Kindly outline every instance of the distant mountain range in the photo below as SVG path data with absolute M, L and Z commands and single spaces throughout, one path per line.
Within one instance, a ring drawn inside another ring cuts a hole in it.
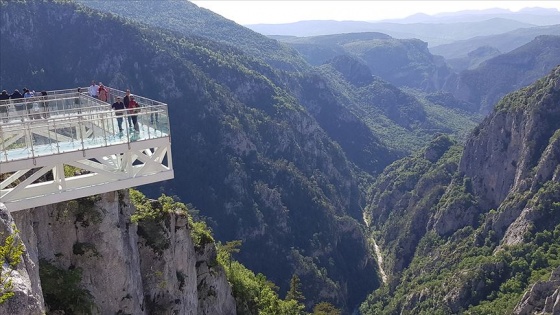
M 342 55 L 352 56 L 368 67 L 370 73 L 399 87 L 416 89 L 430 93 L 444 91 L 452 93 L 456 99 L 471 105 L 461 106 L 484 114 L 489 113 L 497 101 L 506 94 L 530 83 L 545 74 L 547 70 L 560 63 L 560 54 L 558 47 L 559 35 L 535 35 L 541 33 L 555 33 L 560 31 L 560 25 L 546 26 L 514 31 L 501 35 L 481 37 L 441 47 L 441 51 L 449 51 L 450 57 L 460 53 L 462 47 L 467 53 L 460 58 L 447 59 L 432 53 L 425 42 L 415 39 L 396 39 L 382 33 L 369 32 L 302 37 L 283 37 L 279 39 L 294 48 L 312 65 L 327 64 Z M 491 39 L 495 39 L 496 44 L 504 50 L 513 49 L 505 53 L 491 45 Z M 517 48 L 515 43 L 522 45 Z
M 463 11 L 458 12 L 431 16 L 421 15 L 416 15 L 403 19 L 377 22 L 355 21 L 336 21 L 322 20 L 304 21 L 282 24 L 259 24 L 245 25 L 250 29 L 268 36 L 274 35 L 295 36 L 301 37 L 334 34 L 365 32 L 377 32 L 384 33 L 398 39 L 415 38 L 428 42 L 429 47 L 446 44 L 479 36 L 484 36 L 500 34 L 519 29 L 547 25 L 560 24 L 560 12 L 554 9 L 524 10 L 518 12 L 513 12 L 502 10 Z
M 469 39 L 456 41 L 448 44 L 430 47 L 430 52 L 436 55 L 440 55 L 446 58 L 451 66 L 456 70 L 473 69 L 483 61 L 497 54 L 485 54 L 484 56 L 476 55 L 476 50 L 485 47 L 491 48 L 498 53 L 507 53 L 533 40 L 536 36 L 543 35 L 560 35 L 560 20 L 559 24 L 547 26 L 516 29 L 512 31 L 497 35 L 479 36 Z M 478 58 L 476 63 L 469 63 L 472 58 Z
M 417 14 L 401 19 L 384 20 L 380 22 L 409 23 L 446 23 L 469 22 L 475 22 L 495 18 L 511 19 L 525 23 L 540 25 L 545 25 L 558 24 L 560 19 L 560 13 L 557 9 L 536 7 L 534 8 L 525 8 L 516 12 L 505 9 L 498 8 L 483 10 L 469 10 L 454 12 L 441 13 L 432 15 L 422 14 Z M 376 21 L 369 21 L 374 23 Z

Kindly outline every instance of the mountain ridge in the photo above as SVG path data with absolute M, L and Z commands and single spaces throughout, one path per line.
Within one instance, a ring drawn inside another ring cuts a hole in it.
M 427 313 L 435 312 L 458 313 L 537 313 L 546 308 L 550 310 L 560 308 L 557 301 L 546 299 L 556 294 L 554 289 L 543 289 L 542 295 L 532 289 L 541 286 L 540 281 L 558 273 L 558 240 L 552 231 L 558 231 L 560 224 L 556 215 L 560 210 L 559 121 L 560 110 L 557 105 L 560 98 L 560 67 L 556 67 L 547 75 L 527 87 L 511 93 L 503 98 L 492 113 L 473 132 L 463 147 L 456 145 L 444 137 L 437 138 L 425 149 L 411 156 L 393 163 L 375 182 L 366 212 L 371 221 L 377 243 L 384 252 L 384 270 L 390 273 L 390 283 L 369 296 L 360 309 L 363 314 Z
M 498 18 L 474 22 L 459 22 L 446 24 L 420 23 L 407 24 L 391 23 L 373 23 L 357 21 L 306 21 L 282 24 L 270 24 L 246 25 L 251 29 L 265 35 L 278 35 L 303 37 L 347 33 L 370 32 L 377 32 L 386 34 L 395 38 L 403 39 L 416 38 L 428 42 L 430 46 L 436 46 L 452 42 L 458 40 L 471 38 L 476 36 L 492 34 L 498 34 L 525 27 L 535 26 L 534 25 L 513 20 Z
M 162 189 L 201 210 L 219 239 L 226 241 L 241 239 L 244 245 L 238 259 L 251 269 L 264 274 L 278 285 L 282 294 L 287 291 L 290 279 L 295 272 L 304 280 L 303 285 L 309 306 L 325 300 L 345 309 L 354 308 L 378 283 L 376 262 L 371 254 L 360 221 L 364 194 L 361 187 L 369 175 L 349 161 L 347 155 L 296 97 L 286 90 L 286 86 L 306 84 L 305 80 L 287 70 L 277 70 L 264 61 L 237 48 L 194 35 L 188 36 L 138 23 L 71 3 L 31 2 L 2 2 L 1 48 L 2 82 L 6 87 L 24 85 L 36 88 L 52 89 L 78 85 L 96 78 L 111 86 L 165 102 L 169 107 L 173 154 L 180 162 L 174 163 L 175 180 L 142 189 L 157 195 Z M 34 30 L 27 38 L 26 45 L 15 45 L 26 30 Z M 113 45 L 115 39 L 126 38 L 130 45 Z M 374 161 L 374 169 L 381 169 L 387 161 Z M 366 156 L 376 153 L 364 151 L 363 161 L 369 161 Z M 342 248 L 353 248 L 349 253 Z M 336 101 L 333 106 L 342 108 Z

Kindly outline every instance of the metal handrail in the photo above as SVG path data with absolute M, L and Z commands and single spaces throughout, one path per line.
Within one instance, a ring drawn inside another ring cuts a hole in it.
M 67 151 L 62 144 L 68 141 L 81 141 L 80 145 L 71 150 L 87 150 L 92 143 L 98 141 L 104 146 L 131 142 L 170 136 L 169 119 L 167 104 L 136 95 L 135 99 L 141 105 L 141 113 L 133 114 L 126 109 L 121 111 L 125 129 L 124 134 L 119 134 L 115 121 L 117 117 L 116 113 L 108 103 L 92 97 L 87 94 L 87 88 L 83 88 L 80 92 L 76 89 L 48 91 L 46 96 L 39 96 L 14 100 L 0 101 L 0 162 L 5 162 L 17 159 L 34 158 L 40 155 L 62 153 Z M 128 124 L 128 116 L 136 116 L 142 128 L 142 136 L 136 136 Z M 108 87 L 110 97 L 124 96 L 125 92 Z M 40 104 L 38 111 L 29 111 L 35 102 Z M 84 135 L 83 130 L 89 130 L 89 134 Z M 51 148 L 45 151 L 45 147 Z M 100 146 L 96 143 L 94 147 Z

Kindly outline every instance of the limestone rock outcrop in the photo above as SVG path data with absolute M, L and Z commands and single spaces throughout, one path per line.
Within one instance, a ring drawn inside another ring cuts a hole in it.
M 4 304 L 0 305 L 0 315 L 32 315 L 45 313 L 45 308 L 41 288 L 39 284 L 39 280 L 38 267 L 35 260 L 31 257 L 36 253 L 25 251 L 22 256 L 20 262 L 13 271 L 6 261 L 2 261 L 2 289 L 1 295 L 6 293 L 6 281 L 12 281 L 12 287 L 8 290 L 14 293 L 12 297 L 6 300 Z M 13 218 L 8 212 L 4 204 L 0 203 L 0 245 L 4 245 L 8 236 L 15 234 L 15 226 Z M 21 238 L 17 234 L 14 241 L 21 242 Z
M 236 314 L 235 302 L 222 267 L 216 262 L 216 250 L 213 243 L 195 249 L 185 214 L 172 213 L 168 214 L 153 235 L 154 230 L 139 232 L 139 225 L 130 221 L 134 208 L 129 202 L 127 191 L 119 191 L 13 213 L 15 225 L 19 230 L 26 249 L 24 262 L 20 265 L 22 282 L 28 286 L 9 301 L 8 306 L 0 306 L 0 314 L 41 314 L 47 311 L 77 312 L 76 306 L 68 305 L 62 297 L 53 295 L 53 284 L 70 274 L 80 282 L 69 282 L 95 314 L 152 314 L 155 309 L 161 314 Z M 148 245 L 150 238 L 156 238 L 167 245 L 161 250 Z M 3 212 L 1 225 L 10 227 L 9 214 Z M 12 312 L 11 304 L 28 311 Z M 55 287 L 56 293 L 63 296 L 65 291 Z M 52 279 L 54 273 L 58 278 Z
M 539 239 L 544 237 L 551 244 L 558 241 L 551 236 L 558 225 L 560 193 L 560 67 L 556 67 L 550 74 L 527 87 L 506 96 L 497 104 L 494 112 L 472 132 L 461 152 L 451 148 L 442 156 L 433 150 L 397 161 L 387 168 L 372 189 L 372 197 L 366 216 L 379 231 L 376 241 L 383 252 L 385 270 L 403 284 L 395 285 L 396 290 L 410 290 L 400 301 L 390 300 L 395 305 L 402 301 L 400 308 L 403 313 L 433 308 L 453 314 L 464 312 L 471 307 L 479 311 L 486 308 L 476 306 L 496 292 L 498 287 L 513 277 L 516 263 L 502 258 L 502 254 L 530 263 L 520 270 L 528 274 L 543 268 L 554 268 L 554 254 L 539 256 L 540 252 L 547 253 L 547 249 Z M 560 314 L 560 284 L 558 276 L 560 270 L 556 269 L 549 281 L 523 283 L 524 296 L 515 309 L 516 314 Z M 453 277 L 438 279 L 437 285 L 410 285 L 411 279 L 421 278 L 428 274 L 434 277 L 450 269 Z M 535 246 L 530 251 L 534 256 L 523 257 L 514 249 Z M 379 300 L 376 296 L 368 306 L 377 311 L 382 308 L 375 305 Z M 427 307 L 426 296 L 434 306 Z M 476 262 L 471 261 L 469 255 L 477 256 Z M 404 274 L 405 280 L 397 278 Z M 541 257 L 545 263 L 539 265 Z
M 526 292 L 521 300 L 515 308 L 513 314 L 519 315 L 540 314 L 560 314 L 560 268 L 553 271 L 549 280 L 538 282 L 532 286 L 530 290 Z

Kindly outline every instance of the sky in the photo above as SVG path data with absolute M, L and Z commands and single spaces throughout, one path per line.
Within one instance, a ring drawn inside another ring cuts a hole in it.
M 201 7 L 206 8 L 241 25 L 256 24 L 271 24 L 288 23 L 306 20 L 334 20 L 377 21 L 387 19 L 403 18 L 418 13 L 423 13 L 431 15 L 446 12 L 454 12 L 464 10 L 480 10 L 492 8 L 502 8 L 517 11 L 523 8 L 531 7 L 555 8 L 560 10 L 560 1 L 556 0 L 544 1 L 417 1 L 301 1 L 294 0 L 274 1 L 259 1 L 213 0 L 190 1 Z

